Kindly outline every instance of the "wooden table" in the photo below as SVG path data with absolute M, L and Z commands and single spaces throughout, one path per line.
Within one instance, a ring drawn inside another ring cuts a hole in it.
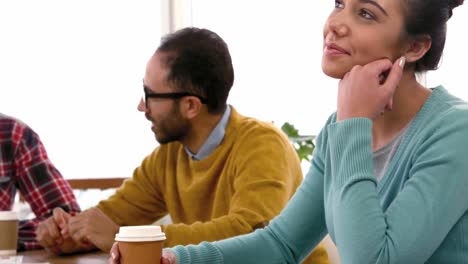
M 23 264 L 31 263 L 32 264 L 37 263 L 46 264 L 44 263 L 55 264 L 104 264 L 108 263 L 109 255 L 107 252 L 97 251 L 94 252 L 77 254 L 64 256 L 59 256 L 51 255 L 44 250 L 36 250 L 32 251 L 17 252 L 19 256 L 23 256 Z

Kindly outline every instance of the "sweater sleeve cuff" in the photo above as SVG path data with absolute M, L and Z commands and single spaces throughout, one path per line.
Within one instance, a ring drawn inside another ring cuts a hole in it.
M 178 264 L 189 263 L 197 264 L 198 263 L 223 263 L 223 258 L 221 253 L 212 243 L 203 242 L 198 245 L 178 246 L 168 249 L 173 252 L 176 256 Z
M 332 176 L 338 188 L 342 187 L 350 182 L 367 178 L 375 179 L 373 169 L 372 136 L 372 120 L 365 118 L 354 118 L 331 124 L 327 127 L 328 133 L 328 138 L 330 153 Z

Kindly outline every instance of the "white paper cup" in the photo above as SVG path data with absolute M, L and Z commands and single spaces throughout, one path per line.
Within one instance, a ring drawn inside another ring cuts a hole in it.
M 114 238 L 118 242 L 120 254 L 120 260 L 121 264 L 131 264 L 135 263 L 144 264 L 152 264 L 160 262 L 164 240 L 166 239 L 165 235 L 161 230 L 160 226 L 130 226 L 120 227 L 119 232 Z

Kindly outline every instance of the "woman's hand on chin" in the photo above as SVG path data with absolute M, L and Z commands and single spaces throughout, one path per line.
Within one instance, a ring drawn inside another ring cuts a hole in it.
M 405 57 L 401 57 L 393 63 L 387 59 L 383 59 L 371 62 L 363 66 L 354 66 L 351 71 L 346 74 L 343 79 L 339 82 L 339 86 L 337 102 L 337 121 L 360 117 L 367 118 L 373 120 L 378 116 L 386 109 L 392 109 L 393 100 L 393 95 L 402 77 L 405 61 Z

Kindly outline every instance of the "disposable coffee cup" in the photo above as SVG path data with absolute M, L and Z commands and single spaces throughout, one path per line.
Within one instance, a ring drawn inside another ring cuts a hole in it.
M 162 252 L 163 244 L 166 237 L 164 233 L 161 230 L 160 226 L 155 226 L 151 225 L 149 226 L 130 226 L 120 227 L 119 232 L 115 237 L 115 239 L 118 243 L 120 254 L 120 264 L 151 264 L 160 263 Z
M 18 217 L 16 212 L 10 211 L 0 211 L 0 256 L 5 256 L 16 255 L 17 250 L 18 230 Z

